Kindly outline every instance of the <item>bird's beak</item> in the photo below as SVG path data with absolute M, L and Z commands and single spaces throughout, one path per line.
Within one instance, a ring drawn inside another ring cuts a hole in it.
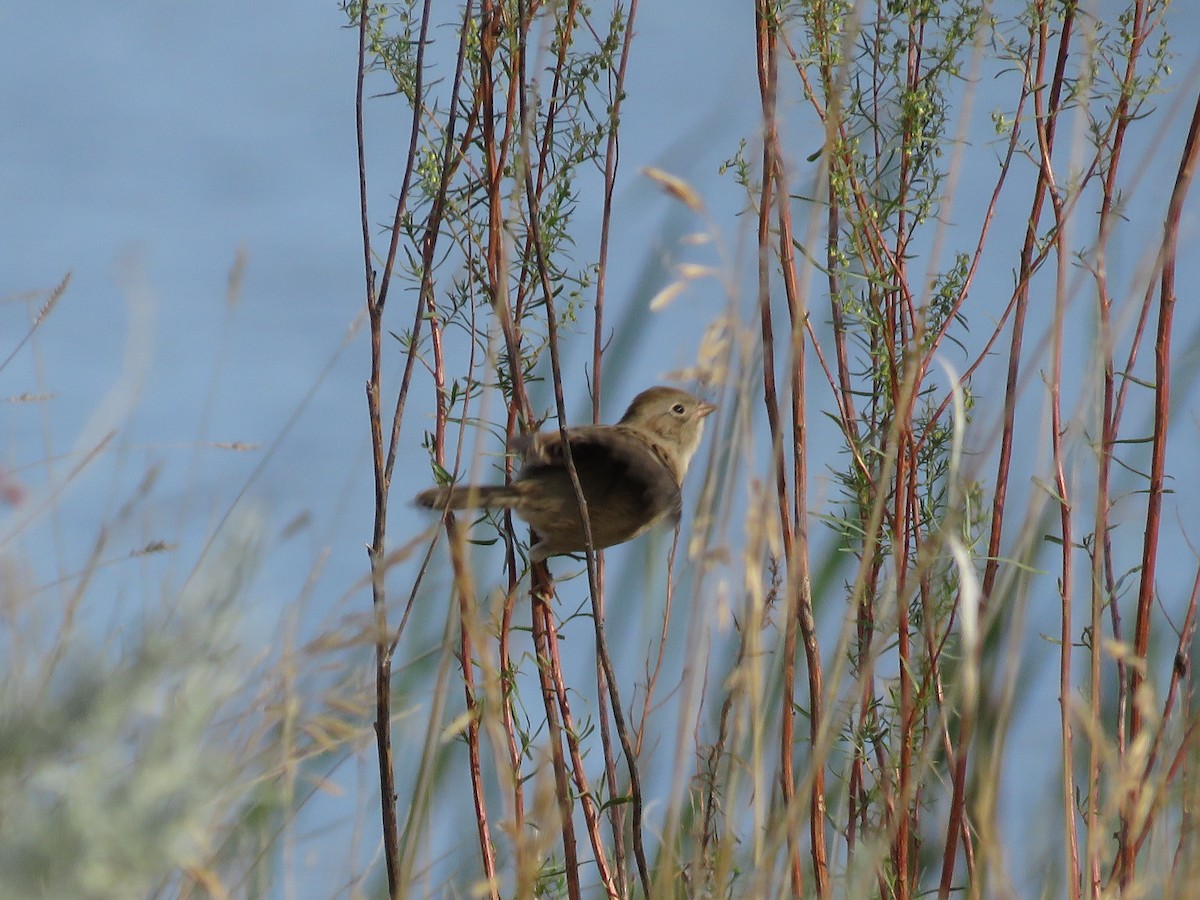
M 717 407 L 715 405 L 702 401 L 700 402 L 698 409 L 698 415 L 700 418 L 704 418 L 716 411 Z

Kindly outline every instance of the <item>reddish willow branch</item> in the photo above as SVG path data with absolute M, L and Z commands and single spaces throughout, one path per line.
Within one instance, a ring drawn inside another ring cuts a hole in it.
M 1143 715 L 1138 693 L 1144 677 L 1150 638 L 1150 624 L 1156 577 L 1158 544 L 1161 531 L 1161 514 L 1166 475 L 1166 445 L 1170 421 L 1170 378 L 1171 336 L 1176 298 L 1175 279 L 1179 224 L 1185 199 L 1195 173 L 1200 146 L 1200 101 L 1198 97 L 1165 219 L 1162 247 L 1159 257 L 1161 269 L 1158 318 L 1155 347 L 1155 415 L 1146 520 L 1133 643 L 1134 665 L 1129 666 L 1129 688 L 1130 708 L 1129 741 L 1135 741 L 1143 729 Z M 1131 791 L 1123 812 L 1119 838 L 1121 846 L 1116 872 L 1122 886 L 1128 885 L 1133 876 L 1137 846 L 1131 836 L 1140 791 Z
M 810 750 L 820 745 L 818 730 L 823 717 L 821 660 L 811 603 L 807 519 L 807 485 L 804 376 L 806 311 L 802 308 L 794 247 L 790 203 L 777 126 L 779 24 L 768 1 L 756 2 L 756 51 L 760 99 L 763 115 L 763 178 L 758 207 L 759 299 L 764 360 L 763 375 L 764 402 L 771 436 L 772 460 L 778 495 L 778 512 L 787 577 L 780 730 L 780 782 L 783 805 L 781 813 L 788 849 L 788 870 L 793 894 L 799 896 L 805 888 L 796 827 L 794 754 L 796 705 L 795 689 L 798 634 L 803 633 L 808 686 Z M 792 499 L 790 509 L 781 412 L 775 380 L 775 339 L 770 300 L 769 263 L 772 257 L 771 212 L 777 213 L 778 255 L 790 319 L 789 359 L 791 410 Z M 825 770 L 814 751 L 810 755 L 808 812 L 811 862 L 816 893 L 822 897 L 829 895 L 829 878 L 825 828 Z

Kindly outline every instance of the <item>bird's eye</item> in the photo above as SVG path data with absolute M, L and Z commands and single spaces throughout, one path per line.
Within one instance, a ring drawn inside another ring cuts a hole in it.
M 671 407 L 672 412 L 677 415 L 682 415 L 686 412 L 685 407 L 682 403 L 677 403 Z

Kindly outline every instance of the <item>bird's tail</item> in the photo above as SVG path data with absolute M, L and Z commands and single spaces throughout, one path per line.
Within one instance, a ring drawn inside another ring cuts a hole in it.
M 418 505 L 431 509 L 448 509 L 499 508 L 516 506 L 521 497 L 521 491 L 514 485 L 496 486 L 465 485 L 461 486 L 431 488 L 418 494 L 415 501 Z

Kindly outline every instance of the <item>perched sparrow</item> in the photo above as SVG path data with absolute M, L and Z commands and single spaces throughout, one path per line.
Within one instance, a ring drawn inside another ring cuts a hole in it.
M 572 457 L 585 500 L 594 549 L 606 548 L 635 538 L 665 518 L 677 523 L 681 512 L 681 485 L 689 464 L 700 443 L 705 418 L 717 408 L 679 389 L 658 385 L 638 394 L 618 424 L 574 427 L 566 430 Z M 424 491 L 417 496 L 416 503 L 433 509 L 509 508 L 531 525 L 540 540 L 531 548 L 530 559 L 536 562 L 555 555 L 584 552 L 586 542 L 576 494 L 572 484 L 560 431 L 548 431 L 515 440 L 512 447 L 524 455 L 524 465 L 511 485 L 439 487 Z

